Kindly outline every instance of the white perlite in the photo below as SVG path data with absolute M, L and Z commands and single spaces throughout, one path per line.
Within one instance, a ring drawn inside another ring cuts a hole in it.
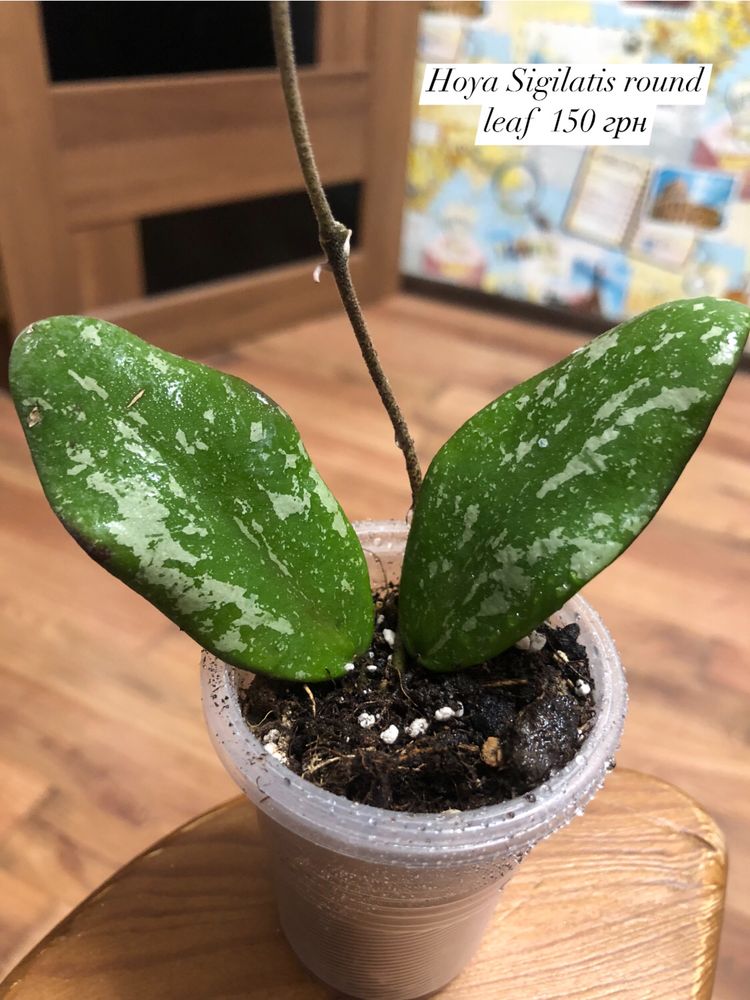
M 348 672 L 354 671 L 355 667 L 355 665 L 353 662 L 349 662 L 344 665 L 344 669 L 347 673 Z
M 438 721 L 446 721 L 454 717 L 456 714 L 455 710 L 449 706 L 444 706 L 437 709 L 434 714 L 434 718 Z
M 406 728 L 406 732 L 412 739 L 427 732 L 429 725 L 427 719 L 421 717 L 412 721 Z
M 385 729 L 380 735 L 380 739 L 387 744 L 393 744 L 397 739 L 399 735 L 399 730 L 396 726 L 392 724 Z
M 395 634 L 392 629 L 385 628 L 382 632 L 383 637 L 386 642 L 392 647 L 394 647 L 395 641 Z
M 377 664 L 373 663 L 366 665 L 366 668 L 367 672 L 373 673 L 377 672 L 378 668 Z
M 591 686 L 585 681 L 580 678 L 576 682 L 575 687 L 576 693 L 582 696 L 587 696 L 591 690 Z
M 265 750 L 272 756 L 283 764 L 288 764 L 288 759 L 286 753 L 279 747 L 277 743 L 272 741 L 264 743 Z
M 264 749 L 272 756 L 283 764 L 288 764 L 288 759 L 287 754 L 279 742 L 280 738 L 280 734 L 278 729 L 275 728 L 268 731 L 263 740 Z
M 376 717 L 370 713 L 363 711 L 358 717 L 358 724 L 364 729 L 369 729 L 376 723 Z
M 535 652 L 541 650 L 546 644 L 546 637 L 542 634 L 536 631 L 532 631 L 529 635 L 523 637 L 515 643 L 516 647 L 524 651 L 530 651 Z
M 546 636 L 536 631 L 532 631 L 529 635 L 530 645 L 530 651 L 540 651 L 546 644 Z

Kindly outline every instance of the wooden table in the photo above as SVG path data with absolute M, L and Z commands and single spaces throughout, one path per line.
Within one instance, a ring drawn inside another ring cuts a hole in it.
M 476 960 L 440 995 L 446 998 L 508 1000 L 612 1000 L 684 1000 L 711 996 L 725 885 L 726 857 L 721 832 L 701 808 L 677 788 L 637 772 L 624 770 L 615 772 L 584 815 L 534 851 L 508 886 Z M 331 996 L 296 962 L 279 929 L 253 808 L 245 799 L 234 799 L 183 826 L 122 869 L 59 924 L 0 984 L 0 998 L 27 1000 L 216 1000 L 223 998 L 306 1000 Z

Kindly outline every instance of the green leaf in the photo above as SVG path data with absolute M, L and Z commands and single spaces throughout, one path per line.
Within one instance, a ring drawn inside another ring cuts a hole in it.
M 750 323 L 750 310 L 736 302 L 704 298 L 674 302 L 650 311 L 602 335 L 555 366 L 512 389 L 471 418 L 439 451 L 428 470 L 414 513 L 401 579 L 400 612 L 405 645 L 429 668 L 444 670 L 475 664 L 503 650 L 547 617 L 612 561 L 636 538 L 658 509 L 700 441 L 740 359 Z
M 11 357 L 11 384 L 16 405 L 46 497 L 65 527 L 95 560 L 146 598 L 207 649 L 239 667 L 297 680 L 316 680 L 343 674 L 345 663 L 368 646 L 372 634 L 373 610 L 364 555 L 353 529 L 312 464 L 288 415 L 266 396 L 242 380 L 159 350 L 110 323 L 79 317 L 58 317 L 33 324 L 16 340 Z

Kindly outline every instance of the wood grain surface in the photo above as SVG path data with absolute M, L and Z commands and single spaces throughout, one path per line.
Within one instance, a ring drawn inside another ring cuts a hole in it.
M 139 223 L 142 218 L 298 191 L 302 185 L 277 73 L 272 69 L 186 74 L 125 79 L 49 83 L 39 3 L 0 2 L 0 253 L 9 326 L 0 328 L 0 357 L 6 357 L 11 335 L 38 317 L 107 307 L 107 319 L 125 319 L 181 352 L 218 350 L 230 341 L 324 314 L 334 306 L 334 290 L 314 288 L 308 276 L 318 260 L 266 268 L 237 278 L 196 284 L 168 295 L 143 297 L 143 265 Z M 419 5 L 411 2 L 322 3 L 317 65 L 300 69 L 300 83 L 318 165 L 325 184 L 359 182 L 361 189 L 357 259 L 353 262 L 363 303 L 396 291 L 410 105 Z M 248 237 L 263 241 L 262 230 Z
M 0 524 L 0 947 L 0 960 L 6 970 L 76 903 L 139 851 L 190 818 L 234 793 L 213 754 L 200 717 L 196 646 L 148 605 L 86 558 L 65 533 L 45 504 L 9 400 L 0 396 L 0 488 L 4 515 Z M 704 442 L 657 518 L 630 550 L 588 587 L 585 594 L 605 617 L 629 671 L 632 701 L 619 763 L 656 774 L 692 794 L 718 822 L 727 837 L 731 862 L 715 999 L 746 1000 L 750 971 L 750 674 L 746 634 L 750 532 L 750 376 L 737 376 Z M 261 386 L 292 414 L 323 476 L 353 518 L 403 517 L 409 500 L 400 454 L 344 321 L 337 315 L 239 346 L 211 361 Z M 510 385 L 553 363 L 583 341 L 582 336 L 402 295 L 369 311 L 371 326 L 425 462 L 460 423 Z M 569 960 L 578 961 L 587 942 L 571 939 Z
M 405 185 L 393 182 L 395 178 L 405 178 L 407 171 L 407 158 L 412 121 L 412 105 L 408 98 L 415 86 L 414 54 L 417 50 L 418 21 L 414 15 L 417 4 L 391 1 L 372 5 L 367 31 L 371 68 L 368 80 L 369 98 L 366 132 L 371 138 L 367 151 L 368 167 L 364 186 L 360 223 L 362 239 L 368 255 L 368 290 L 375 300 L 396 293 L 400 283 L 400 255 Z M 348 4 L 349 10 L 366 5 Z
M 693 801 L 673 787 L 637 772 L 626 771 L 612 776 L 584 816 L 532 852 L 504 892 L 476 959 L 440 995 L 447 1000 L 496 1000 L 504 997 L 531 1000 L 602 1000 L 616 996 L 621 1000 L 710 998 L 724 889 L 725 857 L 722 837 L 715 825 Z M 145 1000 L 216 1000 L 220 998 L 324 998 L 333 994 L 307 974 L 283 940 L 274 909 L 269 873 L 253 807 L 241 798 L 194 820 L 123 869 L 54 930 L 0 986 L 0 997 L 15 1000 L 101 1000 L 106 997 Z
M 206 352 L 206 345 L 224 345 L 239 338 L 249 339 L 263 336 L 268 332 L 316 315 L 325 315 L 335 308 L 338 300 L 335 287 L 327 284 L 323 289 L 310 279 L 319 259 L 276 266 L 236 277 L 193 285 L 181 290 L 126 301 L 115 305 L 97 308 L 96 315 L 129 329 L 157 345 L 181 354 Z M 371 296 L 365 260 L 358 250 L 351 255 L 351 271 L 364 302 Z
M 0 256 L 3 260 L 3 282 L 6 287 L 8 310 L 18 330 L 39 316 L 76 310 L 79 302 L 75 265 L 65 211 L 63 183 L 56 168 L 54 124 L 47 98 L 48 84 L 42 37 L 41 11 L 37 3 L 0 2 Z
M 365 3 L 341 3 L 337 0 L 320 0 L 317 6 L 316 47 L 316 64 L 326 69 L 334 67 L 361 68 L 368 64 L 368 30 L 372 13 L 372 5 Z
M 142 253 L 140 226 L 134 221 L 111 224 L 72 233 L 72 241 L 77 260 L 80 285 L 81 309 L 86 312 L 113 302 L 123 302 L 143 297 L 145 290 L 145 277 Z
M 279 126 L 286 118 L 276 70 L 267 70 L 66 84 L 52 87 L 52 100 L 69 223 L 75 229 L 126 221 L 152 214 L 294 190 L 300 187 L 298 162 L 288 130 Z M 301 69 L 300 82 L 322 176 L 328 185 L 363 177 L 366 164 L 367 138 L 365 134 L 368 77 L 365 71 Z

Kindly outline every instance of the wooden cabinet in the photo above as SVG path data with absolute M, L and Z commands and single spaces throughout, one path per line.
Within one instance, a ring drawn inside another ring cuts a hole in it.
M 335 308 L 333 283 L 314 284 L 310 277 L 315 262 L 304 260 L 154 296 L 145 296 L 139 220 L 147 216 L 291 191 L 302 187 L 275 69 L 50 84 L 39 5 L 3 2 L 0 6 L 0 253 L 5 275 L 10 329 L 16 332 L 33 319 L 62 312 L 94 312 L 162 345 L 181 351 L 205 350 L 235 338 L 255 335 Z M 399 242 L 418 8 L 412 3 L 324 2 L 317 5 L 316 64 L 301 69 L 301 85 L 324 184 L 359 181 L 363 191 L 358 248 L 352 262 L 362 299 L 376 299 L 397 287 Z

